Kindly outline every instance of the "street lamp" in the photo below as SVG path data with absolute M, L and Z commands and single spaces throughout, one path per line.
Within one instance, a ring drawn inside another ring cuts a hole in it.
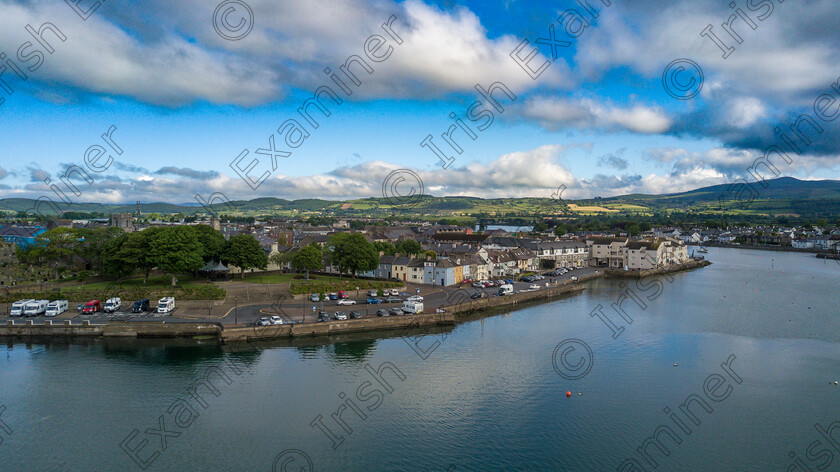
M 234 297 L 235 303 L 235 324 L 238 324 L 238 297 L 236 296 Z

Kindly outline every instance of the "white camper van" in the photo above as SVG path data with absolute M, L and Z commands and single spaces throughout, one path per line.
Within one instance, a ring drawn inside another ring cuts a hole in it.
M 26 304 L 24 308 L 24 316 L 37 316 L 46 313 L 47 307 L 50 301 L 46 300 L 33 300 Z
M 405 301 L 401 309 L 406 313 L 413 314 L 420 314 L 424 311 L 424 306 L 423 302 L 415 301 Z
M 14 316 L 19 317 L 24 315 L 24 310 L 26 305 L 31 302 L 36 301 L 33 299 L 24 299 L 26 300 L 21 300 L 14 302 L 11 309 L 10 316 Z
M 117 297 L 113 297 L 106 300 L 105 305 L 103 309 L 104 312 L 111 313 L 118 311 L 121 307 L 121 298 Z
M 510 295 L 513 294 L 513 285 L 509 284 L 504 284 L 499 287 L 498 294 L 500 296 Z
M 46 313 L 46 317 L 52 317 L 57 316 L 67 311 L 69 306 L 68 300 L 55 300 L 50 302 L 47 308 Z
M 175 308 L 175 297 L 165 297 L 160 299 L 158 304 L 158 308 L 157 313 L 168 313 L 172 312 Z

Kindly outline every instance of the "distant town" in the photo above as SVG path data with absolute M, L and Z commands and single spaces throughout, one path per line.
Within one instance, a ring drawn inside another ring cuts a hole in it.
M 273 218 L 266 221 L 243 221 L 176 216 L 141 219 L 132 214 L 115 214 L 103 219 L 55 219 L 40 225 L 11 220 L 0 226 L 4 270 L 0 283 L 5 286 L 77 278 L 102 277 L 116 280 L 160 270 L 170 275 L 197 273 L 214 279 L 266 272 L 319 272 L 442 286 L 456 285 L 468 279 L 479 280 L 520 275 L 559 268 L 599 267 L 626 270 L 648 270 L 687 261 L 691 256 L 702 257 L 702 245 L 729 245 L 836 253 L 840 248 L 840 229 L 826 224 L 802 226 L 678 227 L 631 223 L 608 231 L 581 230 L 573 224 L 536 221 L 530 226 L 488 229 L 428 222 L 390 222 L 384 219 Z M 157 247 L 144 252 L 138 236 L 158 232 Z M 348 254 L 335 253 L 337 237 L 357 235 L 356 241 L 346 245 Z M 170 240 L 164 235 L 178 228 L 199 229 L 198 233 Z M 162 262 L 171 258 L 166 249 L 179 253 L 182 260 Z M 22 262 L 29 265 L 28 270 L 9 270 Z

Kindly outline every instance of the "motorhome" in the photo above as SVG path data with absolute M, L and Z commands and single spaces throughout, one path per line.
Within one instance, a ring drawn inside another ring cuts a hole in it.
M 175 308 L 175 297 L 165 297 L 160 299 L 158 303 L 158 308 L 157 313 L 168 313 L 172 312 Z
M 47 307 L 50 301 L 46 300 L 33 300 L 25 305 L 24 310 L 24 316 L 36 316 L 41 315 L 46 313 Z
M 47 308 L 46 313 L 46 317 L 52 317 L 57 316 L 67 311 L 69 307 L 69 303 L 68 300 L 55 300 L 50 302 Z
M 424 311 L 424 306 L 423 302 L 413 301 L 404 301 L 402 308 L 403 312 L 413 314 L 420 314 Z
M 36 300 L 32 299 L 26 299 L 24 300 L 20 300 L 13 303 L 11 309 L 10 316 L 14 316 L 18 317 L 23 316 L 25 305 Z
M 503 285 L 499 287 L 498 294 L 500 296 L 509 295 L 513 294 L 513 286 L 510 284 L 503 284 Z
M 121 298 L 117 297 L 112 297 L 107 300 L 104 307 L 104 311 L 108 313 L 112 313 L 118 311 L 121 307 Z
M 92 300 L 84 304 L 83 310 L 83 314 L 93 314 L 101 311 L 102 309 L 100 300 Z

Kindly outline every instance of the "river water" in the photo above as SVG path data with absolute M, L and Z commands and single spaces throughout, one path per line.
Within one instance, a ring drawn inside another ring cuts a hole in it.
M 319 343 L 312 340 L 267 344 L 258 349 L 179 342 L 140 341 L 38 342 L 0 346 L 0 471 L 200 471 L 510 471 L 514 470 L 589 471 L 727 471 L 840 470 L 840 422 L 840 387 L 833 384 L 840 379 L 840 265 L 805 254 L 710 248 L 708 268 L 646 280 L 644 285 L 604 279 L 589 282 L 583 294 L 463 323 L 439 333 L 384 333 L 350 336 Z M 216 395 L 204 386 L 190 387 L 209 373 Z M 817 428 L 839 440 L 835 450 Z M 610 306 L 619 301 L 629 323 Z

